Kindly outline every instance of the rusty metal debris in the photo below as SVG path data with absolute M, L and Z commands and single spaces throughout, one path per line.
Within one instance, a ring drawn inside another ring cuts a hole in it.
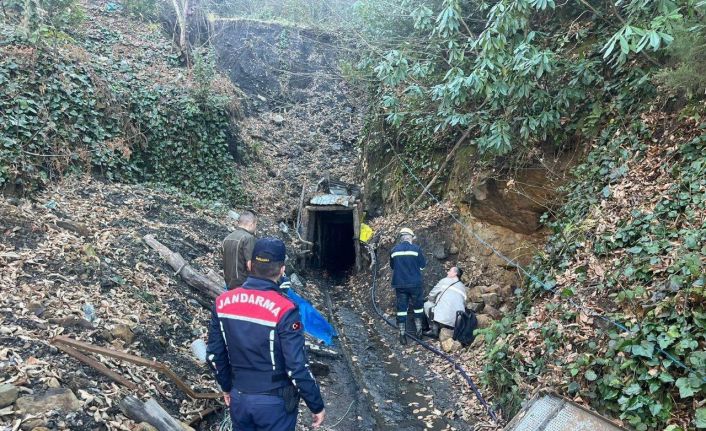
M 59 343 L 54 343 L 57 348 L 94 369 L 112 380 L 132 390 L 138 390 L 138 385 L 119 374 L 111 370 L 104 365 L 92 358 L 87 356 L 70 346 Z
M 624 431 L 624 428 L 618 426 L 601 416 L 565 398 L 551 392 L 539 392 L 515 417 L 505 428 L 504 431 L 592 431 L 596 430 L 609 431 Z
M 223 396 L 219 393 L 203 393 L 197 392 L 181 380 L 177 374 L 172 371 L 169 367 L 162 363 L 137 356 L 83 342 L 64 336 L 57 336 L 51 342 L 65 352 L 88 365 L 117 382 L 122 384 L 129 383 L 125 386 L 135 385 L 125 379 L 125 378 L 103 366 L 96 361 L 76 351 L 88 352 L 103 355 L 153 369 L 163 374 L 175 383 L 175 385 L 190 397 L 194 399 L 217 399 Z M 103 369 L 96 367 L 96 364 L 100 365 Z M 70 353 L 72 349 L 77 355 Z M 65 347 L 69 348 L 68 352 Z

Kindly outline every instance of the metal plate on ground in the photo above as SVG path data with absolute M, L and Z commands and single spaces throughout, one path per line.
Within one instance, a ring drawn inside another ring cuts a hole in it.
M 586 409 L 568 399 L 551 394 L 534 397 L 503 430 L 505 431 L 619 431 L 625 430 L 597 414 Z

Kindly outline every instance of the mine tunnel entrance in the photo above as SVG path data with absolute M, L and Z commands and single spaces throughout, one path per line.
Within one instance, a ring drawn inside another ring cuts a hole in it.
M 323 206 L 319 207 L 308 207 L 305 227 L 307 240 L 313 244 L 310 255 L 307 262 L 307 266 L 313 269 L 326 270 L 331 276 L 342 277 L 350 274 L 350 272 L 359 268 L 359 259 L 360 247 L 358 241 L 358 233 L 359 229 L 357 207 L 351 208 L 344 208 L 337 206 Z

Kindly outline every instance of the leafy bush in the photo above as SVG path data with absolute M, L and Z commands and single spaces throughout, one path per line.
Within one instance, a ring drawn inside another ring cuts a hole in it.
M 122 0 L 123 11 L 132 16 L 148 22 L 152 22 L 157 20 L 164 5 L 162 1 L 156 0 Z
M 500 400 L 511 415 L 518 409 L 524 387 L 555 376 L 565 392 L 588 401 L 597 409 L 614 413 L 638 430 L 661 429 L 671 424 L 673 430 L 705 426 L 702 409 L 694 411 L 694 400 L 706 391 L 706 228 L 703 219 L 706 203 L 706 124 L 661 157 L 672 162 L 664 170 L 669 176 L 659 183 L 660 192 L 645 190 L 645 195 L 659 197 L 653 206 L 640 205 L 624 217 L 606 216 L 619 221 L 614 229 L 601 228 L 596 212 L 606 209 L 613 198 L 613 191 L 631 172 L 629 166 L 637 164 L 656 148 L 648 142 L 658 139 L 655 130 L 636 120 L 629 128 L 615 125 L 604 130 L 601 141 L 576 170 L 576 180 L 568 189 L 566 205 L 557 219 L 548 223 L 554 232 L 548 243 L 546 254 L 536 259 L 532 271 L 542 283 L 533 285 L 515 319 L 507 319 L 486 332 L 488 363 L 484 372 L 484 381 L 501 394 Z M 530 316 L 539 315 L 537 300 L 546 294 L 545 288 L 559 285 L 561 294 L 546 306 L 561 317 L 561 324 L 575 326 L 578 312 L 573 308 L 558 313 L 561 299 L 576 295 L 579 302 L 593 293 L 611 302 L 608 317 L 625 327 L 596 324 L 595 334 L 580 341 L 570 337 L 570 330 L 542 331 L 543 351 L 528 351 L 520 335 L 536 330 Z M 590 264 L 577 265 L 592 258 L 604 263 L 605 276 L 590 276 Z M 578 356 L 573 360 L 556 351 L 556 346 L 573 345 Z
M 6 0 L 3 5 L 3 9 L 2 20 L 21 25 L 24 30 L 28 32 L 41 32 L 49 30 L 55 30 L 71 32 L 85 17 L 81 5 L 75 0 L 35 0 L 31 1 L 19 0 Z
M 674 42 L 668 51 L 673 66 L 659 72 L 655 78 L 672 92 L 679 93 L 683 92 L 688 98 L 695 97 L 703 98 L 706 93 L 706 75 L 704 71 L 706 67 L 706 25 L 698 24 L 685 26 L 677 32 Z
M 196 196 L 233 201 L 243 199 L 237 178 L 233 173 L 233 158 L 228 152 L 228 142 L 237 139 L 237 132 L 231 123 L 230 96 L 209 91 L 212 75 L 202 74 L 200 84 L 193 87 L 170 85 L 147 86 L 144 82 L 131 76 L 129 67 L 126 63 L 114 65 L 126 79 L 116 80 L 111 72 L 91 63 L 74 60 L 56 50 L 37 45 L 15 43 L 1 48 L 3 54 L 0 58 L 0 85 L 3 89 L 0 100 L 0 187 L 31 191 L 67 173 L 93 171 L 113 180 L 157 182 L 174 185 Z

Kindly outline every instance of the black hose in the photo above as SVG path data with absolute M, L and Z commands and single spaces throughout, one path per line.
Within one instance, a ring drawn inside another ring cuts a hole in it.
M 461 375 L 474 392 L 477 398 L 486 409 L 489 416 L 495 423 L 499 423 L 498 419 L 492 408 L 483 397 L 480 391 L 471 378 L 457 360 L 424 341 L 411 334 L 406 335 L 426 349 L 436 354 L 451 364 Z M 376 301 L 376 295 L 378 268 L 378 260 L 374 257 L 371 293 L 371 297 L 373 308 L 380 318 L 393 328 L 397 327 L 392 321 L 384 316 Z

